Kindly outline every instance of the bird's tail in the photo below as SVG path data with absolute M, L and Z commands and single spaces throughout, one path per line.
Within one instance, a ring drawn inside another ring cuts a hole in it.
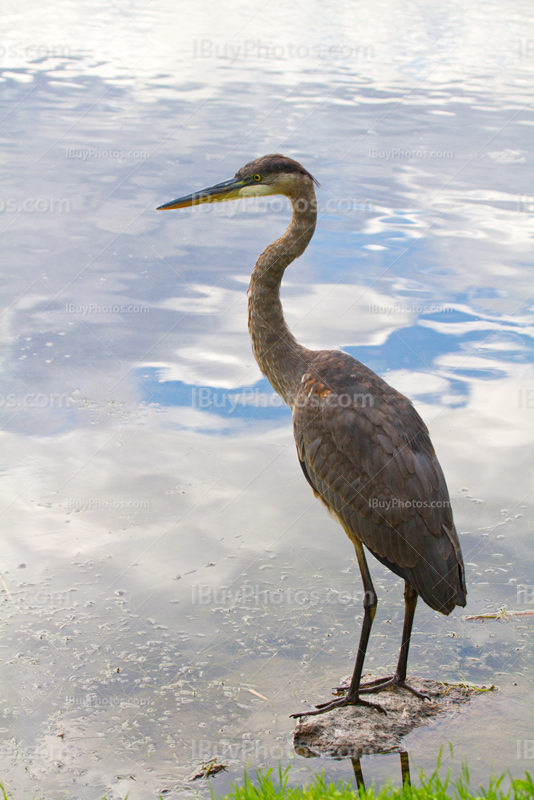
M 374 553 L 375 557 L 397 575 L 405 580 L 414 588 L 425 603 L 435 610 L 446 615 L 450 614 L 456 606 L 464 607 L 466 603 L 466 590 L 464 566 L 457 535 L 453 525 L 451 531 L 443 526 L 444 535 L 437 537 L 431 535 L 426 538 L 425 549 L 413 567 L 401 567 Z

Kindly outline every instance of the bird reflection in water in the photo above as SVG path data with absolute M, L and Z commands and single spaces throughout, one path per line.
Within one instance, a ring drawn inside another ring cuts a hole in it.
M 165 204 L 160 209 L 174 209 L 247 197 L 284 195 L 292 202 L 293 214 L 287 231 L 260 255 L 253 270 L 249 290 L 249 330 L 254 354 L 261 370 L 275 390 L 292 409 L 294 432 L 300 465 L 314 493 L 341 524 L 355 548 L 364 588 L 364 617 L 352 679 L 343 696 L 292 715 L 298 717 L 315 715 L 346 706 L 365 705 L 385 713 L 382 706 L 361 698 L 393 686 L 404 688 L 423 700 L 424 696 L 406 682 L 408 653 L 417 600 L 419 595 L 431 608 L 446 615 L 466 602 L 464 567 L 445 479 L 424 423 L 410 401 L 361 363 L 340 350 L 311 351 L 296 341 L 284 320 L 279 290 L 285 269 L 304 252 L 314 233 L 317 218 L 316 181 L 302 165 L 290 158 L 275 153 L 252 161 L 239 170 L 232 179 Z M 405 613 L 400 653 L 394 675 L 361 684 L 364 661 L 377 604 L 377 597 L 368 567 L 365 548 L 405 582 Z
M 407 751 L 399 752 L 401 768 L 401 778 L 403 786 L 411 786 L 411 781 L 409 765 L 409 755 Z M 362 788 L 365 792 L 365 784 L 362 771 L 361 762 L 359 757 L 354 757 L 351 759 L 355 778 L 358 789 Z
M 341 754 L 344 748 L 340 748 L 339 756 L 331 756 L 336 760 L 343 760 L 350 758 L 357 787 L 366 790 L 361 763 L 361 757 L 358 755 L 351 755 Z M 399 752 L 400 760 L 402 786 L 406 785 L 411 786 L 411 780 L 409 764 L 409 755 L 407 751 Z M 295 745 L 295 751 L 299 756 L 307 758 L 314 758 L 319 756 L 307 747 L 303 745 Z M 374 754 L 375 755 L 390 755 L 390 753 Z

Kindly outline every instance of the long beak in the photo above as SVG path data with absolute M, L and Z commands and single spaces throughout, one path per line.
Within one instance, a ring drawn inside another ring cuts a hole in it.
M 224 182 L 180 198 L 176 199 L 157 208 L 157 210 L 163 210 L 178 209 L 192 206 L 204 203 L 221 202 L 238 198 L 240 189 L 245 185 L 245 181 L 237 181 L 233 178 Z

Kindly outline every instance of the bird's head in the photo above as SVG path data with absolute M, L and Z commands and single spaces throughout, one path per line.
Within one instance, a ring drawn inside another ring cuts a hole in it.
M 285 195 L 291 199 L 295 199 L 309 193 L 314 196 L 313 185 L 320 185 L 301 164 L 291 158 L 278 154 L 271 154 L 250 162 L 240 169 L 232 179 L 180 198 L 160 206 L 157 210 L 179 209 L 205 203 L 221 202 L 243 198 L 272 195 Z

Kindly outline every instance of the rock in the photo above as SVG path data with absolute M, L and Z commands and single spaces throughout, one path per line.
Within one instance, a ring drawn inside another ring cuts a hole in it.
M 351 706 L 334 710 L 318 716 L 304 717 L 298 721 L 294 735 L 295 752 L 303 756 L 327 756 L 337 758 L 351 757 L 356 759 L 365 754 L 373 754 L 403 751 L 402 738 L 415 729 L 436 716 L 455 713 L 459 707 L 473 698 L 496 688 L 492 685 L 479 687 L 466 683 L 450 684 L 411 676 L 407 681 L 415 689 L 429 696 L 430 700 L 421 700 L 405 689 L 394 687 L 370 695 L 366 694 L 363 698 L 383 706 L 387 715 L 366 706 Z M 365 681 L 374 680 L 376 676 L 365 676 Z

